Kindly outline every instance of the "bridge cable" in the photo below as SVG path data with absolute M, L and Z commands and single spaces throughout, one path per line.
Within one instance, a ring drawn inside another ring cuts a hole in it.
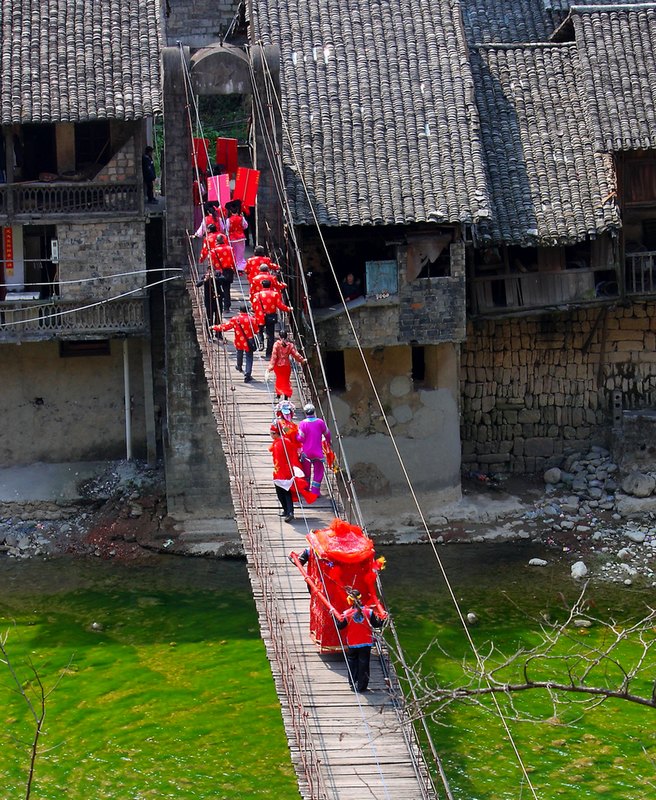
M 291 215 L 287 201 L 287 197 L 280 183 L 282 180 L 282 169 L 278 170 L 277 166 L 282 164 L 280 149 L 274 141 L 272 145 L 272 138 L 263 124 L 263 131 L 265 148 L 275 180 L 276 176 L 280 176 L 276 183 L 279 199 L 286 215 L 287 220 L 291 222 Z M 261 119 L 265 117 L 262 111 L 262 103 L 254 75 L 252 75 L 252 79 L 254 90 L 254 98 L 259 107 Z M 295 239 L 295 232 L 292 224 L 289 224 L 288 229 L 292 238 L 294 239 L 295 251 L 298 263 L 301 264 L 300 252 L 298 245 Z M 265 85 L 267 91 L 266 106 L 272 114 L 273 105 L 270 93 L 270 82 L 266 82 Z M 365 726 L 366 726 L 370 740 L 372 739 L 371 731 L 366 721 L 363 708 L 359 697 L 356 697 L 363 720 Z M 409 746 L 409 751 L 413 757 L 413 766 L 420 782 L 424 777 L 418 769 L 412 746 Z M 324 574 L 319 564 L 319 571 L 324 591 L 327 594 L 326 582 Z M 328 401 L 331 407 L 332 415 L 332 419 L 335 428 L 338 428 L 330 396 L 328 394 Z M 338 629 L 337 633 L 342 651 L 345 657 L 345 647 L 341 634 Z M 381 769 L 378 757 L 375 756 L 379 769 L 379 774 L 384 785 L 385 779 Z M 328 386 L 322 359 L 319 363 L 324 376 L 325 385 Z M 276 131 L 275 120 L 272 116 L 270 120 L 271 131 Z M 306 297 L 308 296 L 307 287 L 305 284 L 303 273 L 301 271 L 301 280 L 303 281 Z M 378 637 L 376 637 L 377 647 L 380 651 L 380 643 Z M 375 745 L 372 740 L 370 743 L 375 755 Z M 315 386 L 315 393 L 318 399 L 320 395 Z M 348 464 L 343 453 L 347 471 L 348 469 Z M 250 58 L 251 71 L 253 74 L 252 60 Z M 273 164 L 271 152 L 272 148 L 274 151 Z M 353 497 L 352 492 L 348 492 L 348 487 L 346 487 L 349 495 Z M 311 317 L 312 325 L 314 329 L 314 321 Z M 350 675 L 351 683 L 354 676 Z M 317 339 L 315 330 L 315 344 Z M 403 728 L 404 736 L 406 730 Z M 387 794 L 387 788 L 385 785 L 385 790 Z M 307 520 L 305 520 L 307 529 Z M 311 371 L 310 376 L 313 378 Z M 357 496 L 355 500 L 357 503 Z
M 332 275 L 335 281 L 351 332 L 384 422 L 389 437 L 429 542 L 460 622 L 481 674 L 489 687 L 489 678 L 484 668 L 484 663 L 479 651 L 474 642 L 443 563 L 439 555 L 435 540 L 431 533 L 396 441 L 357 334 L 350 311 L 347 305 L 331 258 L 320 225 L 294 146 L 292 138 L 285 120 L 280 100 L 275 90 L 275 84 L 265 59 L 262 60 L 266 76 L 273 89 L 271 95 L 278 107 L 282 126 L 296 170 L 296 175 L 303 187 L 308 205 Z M 509 742 L 517 760 L 527 785 L 533 796 L 537 800 L 537 795 L 506 718 L 496 697 L 492 692 L 491 698 L 504 728 Z M 308 302 L 309 317 L 313 316 Z
M 190 266 L 192 273 L 195 271 L 197 276 L 198 275 L 193 248 L 190 247 Z M 299 504 L 301 507 L 305 525 L 308 532 L 310 528 L 305 513 L 304 505 L 301 498 L 299 498 Z M 385 780 L 381 770 L 379 759 L 376 756 L 376 760 L 383 784 L 385 784 Z M 364 720 L 364 710 L 361 704 L 360 698 L 357 698 L 361 714 Z M 373 741 L 371 732 L 367 724 L 368 733 L 371 740 L 371 745 L 375 748 Z M 390 796 L 386 786 L 384 785 L 385 794 L 388 799 Z M 344 655 L 344 646 L 340 636 L 340 640 L 343 653 Z M 186 86 L 186 90 L 188 93 L 188 89 Z M 190 236 L 188 240 L 192 240 Z M 290 470 L 291 468 L 291 464 L 289 464 Z

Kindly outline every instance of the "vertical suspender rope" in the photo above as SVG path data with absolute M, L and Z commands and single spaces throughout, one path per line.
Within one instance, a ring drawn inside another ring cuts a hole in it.
M 480 673 L 489 685 L 482 658 L 474 642 L 440 556 L 417 497 L 394 436 L 368 364 L 366 360 L 349 310 L 346 304 L 315 210 L 309 191 L 305 182 L 289 131 L 284 119 L 278 96 L 273 89 L 272 98 L 278 105 L 282 125 L 298 176 L 301 182 L 312 217 L 332 275 L 336 283 L 341 301 L 344 307 L 348 323 L 381 414 L 389 437 L 428 539 L 469 645 L 477 663 Z M 534 799 L 539 800 L 506 718 L 496 697 L 492 694 L 492 700 L 524 777 Z M 269 82 L 273 88 L 273 79 L 263 58 L 263 67 Z M 315 346 L 319 349 L 316 333 L 313 324 L 313 332 L 315 336 Z M 307 295 L 307 288 L 305 277 L 301 271 L 303 283 Z M 311 317 L 311 309 L 308 302 L 308 309 Z

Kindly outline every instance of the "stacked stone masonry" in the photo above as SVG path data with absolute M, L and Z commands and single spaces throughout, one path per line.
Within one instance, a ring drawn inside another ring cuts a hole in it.
M 197 47 L 205 46 L 219 40 L 221 35 L 225 33 L 236 14 L 240 4 L 240 0 L 169 0 L 165 5 L 166 40 L 168 46 L 176 46 L 178 42 L 186 46 Z
M 491 472 L 533 473 L 558 463 L 565 451 L 594 444 L 609 445 L 613 425 L 613 395 L 620 392 L 622 409 L 647 409 L 656 407 L 656 303 L 642 302 L 625 307 L 597 307 L 518 318 L 470 321 L 461 353 L 461 432 L 464 466 Z

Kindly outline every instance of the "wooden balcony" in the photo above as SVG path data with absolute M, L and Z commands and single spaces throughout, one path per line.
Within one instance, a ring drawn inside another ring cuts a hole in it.
M 120 183 L 57 182 L 49 183 L 17 183 L 0 185 L 0 215 L 10 219 L 33 218 L 43 216 L 89 215 L 106 214 L 133 214 L 143 212 L 143 190 L 141 184 L 135 181 Z
M 0 303 L 0 343 L 9 343 L 23 341 L 40 341 L 56 339 L 90 339 L 132 335 L 142 335 L 148 332 L 148 318 L 145 298 L 139 298 L 95 304 L 86 307 L 83 301 L 64 301 L 54 298 L 47 300 L 23 301 L 7 301 Z
M 555 271 L 527 272 L 509 273 L 472 278 L 472 297 L 474 313 L 504 312 L 523 309 L 580 304 L 597 300 L 602 297 L 615 297 L 619 294 L 617 282 L 609 278 L 609 271 L 607 267 L 600 269 L 571 269 Z

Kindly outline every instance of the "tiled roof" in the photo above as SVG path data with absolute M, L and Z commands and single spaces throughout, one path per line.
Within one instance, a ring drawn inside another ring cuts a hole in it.
M 621 225 L 614 199 L 610 157 L 594 152 L 583 107 L 584 101 L 577 91 L 579 81 L 578 52 L 575 44 L 554 45 L 543 44 L 529 46 L 485 47 L 471 53 L 492 199 L 492 216 L 479 230 L 481 237 L 497 242 L 520 244 L 569 244 Z
M 656 3 L 633 5 L 618 5 L 605 8 L 598 6 L 573 8 L 571 17 L 581 64 L 581 92 L 585 94 L 590 126 L 596 149 L 610 151 L 656 148 Z
M 621 0 L 621 4 L 616 0 L 542 0 L 546 9 L 551 9 L 555 11 L 569 12 L 572 7 L 587 6 L 629 5 L 634 5 L 644 3 L 644 0 Z
M 252 41 L 281 46 L 281 89 L 284 119 L 291 141 L 283 135 L 283 156 L 288 194 L 296 224 L 314 223 L 303 185 L 304 181 L 321 225 L 409 224 L 416 222 L 472 222 L 488 214 L 488 198 L 477 127 L 478 119 L 458 3 L 453 0 L 422 0 L 410 5 L 400 0 L 253 0 Z
M 496 43 L 518 43 L 546 41 L 563 18 L 562 14 L 555 15 L 545 8 L 545 0 L 461 0 L 463 20 L 469 42 L 485 44 Z
M 161 112 L 160 75 L 160 0 L 0 0 L 0 53 L 2 68 L 0 79 L 1 124 L 36 122 L 83 121 L 101 119 L 133 120 Z

